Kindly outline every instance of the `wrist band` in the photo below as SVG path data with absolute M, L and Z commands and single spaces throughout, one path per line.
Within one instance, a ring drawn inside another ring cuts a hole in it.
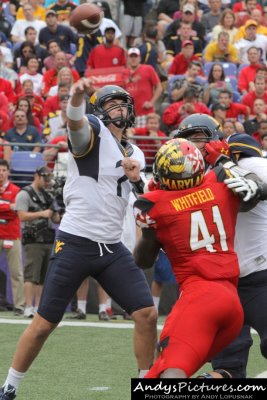
M 70 102 L 68 102 L 66 113 L 67 117 L 71 120 L 75 121 L 79 121 L 82 120 L 85 114 L 86 107 L 84 102 L 79 106 L 78 107 L 72 106 Z

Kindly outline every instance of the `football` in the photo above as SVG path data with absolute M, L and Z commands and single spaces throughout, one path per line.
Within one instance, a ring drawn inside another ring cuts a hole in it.
M 79 33 L 86 34 L 90 34 L 95 32 L 98 30 L 104 16 L 104 12 L 97 5 L 90 3 L 83 3 L 75 8 L 71 13 L 69 21 L 70 25 L 76 29 Z

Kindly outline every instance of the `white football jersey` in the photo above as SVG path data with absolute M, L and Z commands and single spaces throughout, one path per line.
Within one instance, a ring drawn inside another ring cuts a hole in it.
M 267 248 L 266 244 L 267 240 L 267 201 L 260 201 L 255 208 L 247 212 L 238 212 L 235 237 L 235 251 L 237 251 L 240 268 L 240 277 L 243 277 L 255 272 L 267 269 Z M 243 158 L 238 161 L 239 166 L 258 175 L 260 179 L 267 183 L 267 161 L 265 158 L 255 157 L 246 157 L 248 158 Z
M 93 115 L 88 116 L 93 129 L 90 149 L 87 154 L 81 157 L 76 157 L 70 152 L 68 159 L 68 173 L 66 183 L 64 187 L 64 200 L 66 207 L 66 211 L 61 222 L 59 229 L 65 232 L 75 235 L 87 238 L 93 241 L 109 244 L 119 242 L 121 238 L 124 218 L 132 187 L 121 166 L 121 160 L 125 157 L 116 140 L 100 120 Z M 136 154 L 139 149 L 133 144 L 133 153 L 130 157 L 134 159 L 140 159 Z M 143 164 L 140 169 L 144 169 L 145 165 Z

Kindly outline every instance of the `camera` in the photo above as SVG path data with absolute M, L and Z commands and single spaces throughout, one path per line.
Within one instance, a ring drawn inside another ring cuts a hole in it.
M 38 238 L 42 236 L 43 233 L 49 229 L 48 226 L 48 220 L 43 218 L 35 222 L 36 223 L 27 224 L 23 227 L 22 232 L 22 244 L 28 244 L 37 242 Z
M 65 205 L 63 199 L 63 190 L 66 180 L 66 178 L 62 176 L 61 177 L 57 176 L 59 177 L 55 177 L 53 186 L 48 190 L 50 196 L 54 201 L 55 199 L 59 208 L 56 210 L 55 211 L 59 212 L 60 215 L 64 214 L 65 210 Z M 50 208 L 52 209 L 52 205 Z M 53 201 L 52 204 L 53 206 Z

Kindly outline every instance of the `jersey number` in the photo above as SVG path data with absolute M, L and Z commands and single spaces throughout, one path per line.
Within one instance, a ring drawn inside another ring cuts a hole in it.
M 191 250 L 194 251 L 205 247 L 209 252 L 217 252 L 212 245 L 215 243 L 214 235 L 209 233 L 207 225 L 202 211 L 196 211 L 191 214 L 191 221 L 190 244 Z M 213 222 L 217 227 L 220 239 L 220 243 L 222 251 L 228 251 L 228 248 L 226 240 L 226 235 L 220 211 L 218 206 L 213 206 L 212 209 L 213 218 Z

